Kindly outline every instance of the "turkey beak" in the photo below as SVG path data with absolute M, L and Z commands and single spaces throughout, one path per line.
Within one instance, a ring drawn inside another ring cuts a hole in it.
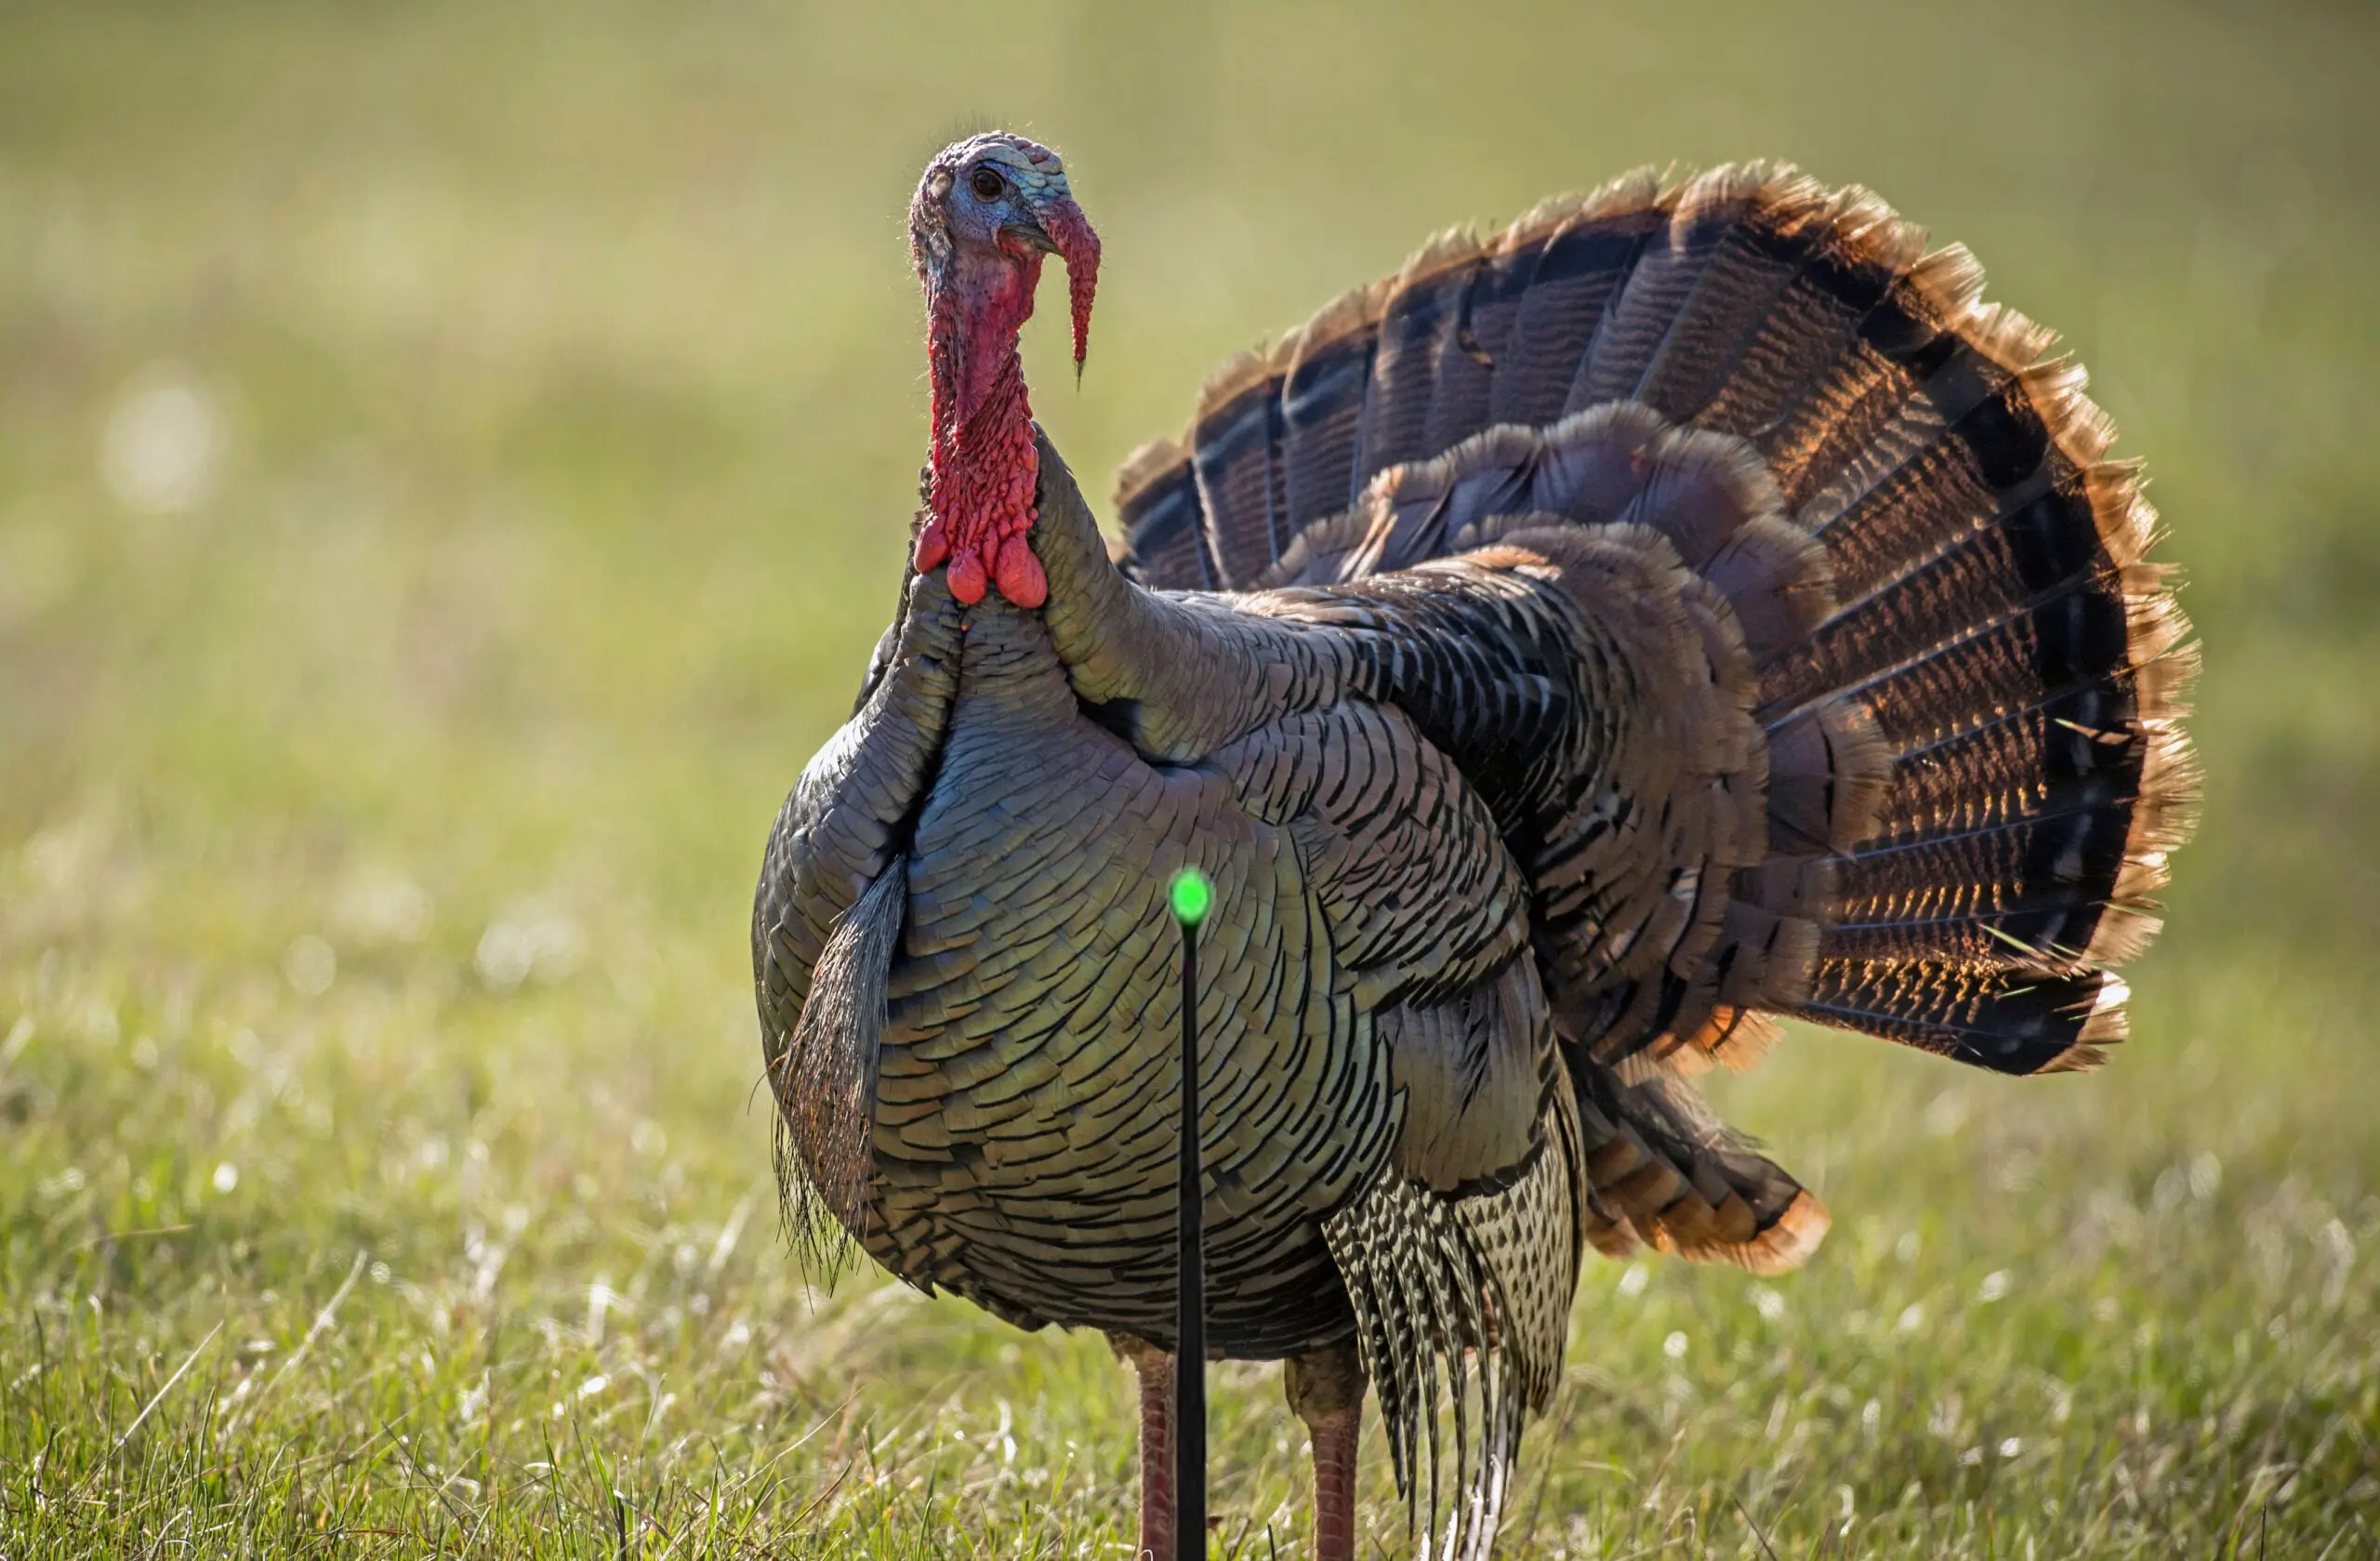
M 1059 256 L 1067 268 L 1070 298 L 1073 348 L 1078 380 L 1087 353 L 1088 330 L 1095 294 L 1101 253 L 1100 240 L 1066 188 L 1062 177 L 1049 180 L 1041 191 L 1025 191 L 1025 201 L 1038 229 L 1026 236 L 1038 246 Z

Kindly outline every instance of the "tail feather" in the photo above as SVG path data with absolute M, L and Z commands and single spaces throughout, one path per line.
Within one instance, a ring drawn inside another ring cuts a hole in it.
M 1221 587 L 1205 528 L 1205 512 L 1199 496 L 1196 470 L 1181 447 L 1169 439 L 1146 443 L 1128 457 L 1118 475 L 1118 495 L 1131 494 L 1135 521 L 1130 534 L 1130 555 L 1132 564 L 1144 577 L 1164 579 L 1179 589 L 1213 589 Z
M 1747 322 L 1735 368 L 1700 408 L 1678 408 L 1703 427 L 1752 440 L 1774 459 L 1770 443 L 1790 412 L 1811 403 L 1816 388 L 1836 368 L 1865 319 L 1924 253 L 1924 232 L 1897 218 L 1883 202 L 1862 188 L 1837 191 L 1808 226 L 1812 247 L 1764 314 Z
M 1955 340 L 1912 324 L 1913 312 L 1940 322 L 1964 306 L 1960 292 L 1981 282 L 1965 268 L 1939 265 L 1939 256 L 1928 256 L 1891 280 L 1884 298 L 1867 310 L 1835 355 L 1817 375 L 1799 399 L 1782 411 L 1755 439 L 1787 498 L 1805 525 L 1814 530 L 1924 443 L 1936 414 L 1915 393 L 1922 380 L 1958 351 Z M 1843 279 L 1865 284 L 1865 276 Z
M 1584 350 L 1595 334 L 1603 312 L 1646 247 L 1668 225 L 1655 179 L 1647 172 L 1617 180 L 1581 202 L 1554 204 L 1515 224 L 1516 248 L 1532 242 L 1537 255 L 1528 287 L 1514 312 L 1510 337 L 1493 355 L 1497 367 L 1490 401 L 1490 423 L 1540 426 L 1562 416 Z
M 2042 469 L 2043 447 L 2011 409 L 2027 393 L 2020 377 L 1963 353 L 1947 364 L 1929 389 L 1940 398 L 1900 418 L 1890 436 L 1899 452 L 1898 464 L 1865 463 L 1799 497 L 1796 517 L 1810 531 L 1827 538 L 1837 558 L 1847 600 L 1858 600 L 1934 558 L 1975 525 L 2033 499 L 2050 483 Z
M 1381 284 L 1345 295 L 1285 339 L 1275 357 L 1282 410 L 1285 486 L 1289 523 L 1298 528 L 1347 509 L 1360 491 L 1355 464 L 1361 412 L 1372 369 L 1376 328 L 1388 284 Z M 1129 536 L 1131 510 L 1129 498 L 1122 506 Z
M 1844 866 L 1838 879 L 1840 902 L 1827 924 L 1825 946 L 1831 955 L 1866 959 L 1952 958 L 1979 968 L 2056 968 L 2080 962 L 2106 904 L 2088 899 L 2091 884 L 2111 884 L 2122 867 L 2130 831 L 2119 796 L 2105 788 L 2061 812 L 2036 814 L 1989 828 L 1861 852 Z
M 1796 1011 L 1805 1017 L 1896 1041 L 1994 1071 L 2018 1075 L 2094 1069 L 2105 1061 L 2104 1048 L 2123 1037 L 2122 1004 L 2129 993 L 2122 980 L 2098 972 L 2011 981 L 2005 972 L 1947 961 L 1869 961 L 1830 958 L 1817 961 L 1810 998 Z
M 1469 275 L 1453 329 L 1441 337 L 1435 379 L 1421 444 L 1429 454 L 1444 451 L 1495 424 L 1514 420 L 1496 417 L 1494 398 L 1505 366 L 1499 362 L 1532 279 L 1539 257 L 1527 244 L 1526 218 L 1492 244 Z
M 1389 468 L 1438 454 L 1426 443 L 1435 401 L 1444 389 L 1451 404 L 1455 386 L 1442 384 L 1440 374 L 1451 351 L 1459 359 L 1463 303 L 1484 262 L 1476 241 L 1459 232 L 1442 235 L 1415 255 L 1398 277 L 1377 328 L 1377 345 L 1359 424 L 1355 477 L 1359 484 Z
M 2079 369 L 2062 362 L 2039 362 L 2056 338 L 2016 311 L 1978 301 L 1983 272 L 1962 246 L 1929 254 L 1862 322 L 1857 345 L 1841 368 L 1848 386 L 1858 388 L 1859 416 L 1835 420 L 1815 444 L 1794 487 L 1796 509 L 1812 530 L 1824 531 L 1938 438 L 1942 430 L 1973 417 L 1978 419 L 1966 443 L 1987 490 L 1997 490 L 2038 463 L 2040 449 L 2039 410 L 2059 403 L 2057 423 L 2074 419 L 2074 434 L 2092 425 L 2102 441 L 2113 437 L 2086 401 L 2068 397 L 2080 390 Z M 1920 526 L 1870 521 L 1858 529 L 1874 530 L 1876 542 L 1924 534 Z
M 1582 1224 L 1589 1241 L 1607 1256 L 1623 1256 L 1645 1246 L 1701 1260 L 1728 1262 L 1767 1275 L 1794 1267 L 1818 1247 L 1830 1223 L 1825 1208 L 1792 1177 L 1713 1118 L 1691 1084 L 1659 1065 L 1633 1068 L 1635 1078 L 1583 1057 L 1573 1064 L 1587 1197 Z
M 1902 748 L 1892 786 L 1888 820 L 1875 840 L 1881 847 L 2012 823 L 2036 812 L 2067 812 L 2083 799 L 2096 802 L 2116 794 L 2124 787 L 2131 756 L 2128 741 L 2108 739 L 2097 723 L 2105 719 L 2109 692 L 2096 684 L 2041 697 L 1957 734 Z
M 1668 229 L 1647 250 L 1602 321 L 1569 395 L 1571 410 L 1622 399 L 1643 402 L 1674 421 L 1688 421 L 1723 386 L 1754 332 L 1755 323 L 1782 292 L 1812 248 L 1811 219 L 1824 204 L 1817 185 L 1796 172 L 1756 164 L 1706 174 L 1683 188 Z
M 1289 531 L 1280 401 L 1273 391 L 1267 358 L 1252 351 L 1226 363 L 1204 389 L 1192 439 L 1198 501 L 1206 520 L 1206 547 L 1221 580 L 1245 579 L 1267 565 L 1287 543 Z

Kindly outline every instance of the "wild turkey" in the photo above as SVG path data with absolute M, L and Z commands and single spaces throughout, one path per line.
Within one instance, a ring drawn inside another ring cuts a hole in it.
M 1828 192 L 1786 166 L 1725 167 L 1667 190 L 1645 174 L 1538 208 L 1488 242 L 1452 234 L 1210 381 L 1184 443 L 1147 446 L 1123 470 L 1113 558 L 1062 459 L 1032 424 L 1016 345 L 1047 252 L 1068 265 L 1078 373 L 1099 252 L 1053 152 L 996 133 L 935 156 L 910 209 L 927 309 L 934 427 L 914 562 L 850 721 L 811 762 L 774 826 L 754 913 L 755 975 L 786 1178 L 890 1271 L 1021 1324 L 1101 1328 L 1142 1371 L 1144 1549 L 1168 1558 L 1166 1351 L 1172 1342 L 1177 989 L 1164 886 L 1186 864 L 1215 880 L 1201 1013 L 1210 1342 L 1223 1356 L 1285 1359 L 1288 1396 L 1314 1438 L 1318 1556 L 1352 1555 L 1354 1450 L 1368 1385 L 1426 1554 L 1488 1554 L 1526 1417 L 1552 1397 L 1582 1252 L 1657 1250 L 1776 1272 L 1806 1258 L 1828 1226 L 1814 1197 L 1711 1116 L 1689 1078 L 1759 1056 L 1779 1014 L 1858 1029 L 2011 1075 L 2090 1067 L 2122 1032 L 2121 963 L 2155 931 L 2147 902 L 2189 818 L 2194 774 L 2176 719 L 2195 653 L 2150 548 L 2154 520 L 2074 365 L 2041 362 L 2049 334 L 1979 298 L 1980 272 L 1857 189 Z

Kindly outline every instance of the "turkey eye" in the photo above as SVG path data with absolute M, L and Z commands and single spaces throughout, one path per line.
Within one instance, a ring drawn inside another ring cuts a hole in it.
M 971 177 L 971 186 L 974 193 L 980 198 L 986 201 L 996 200 L 1002 194 L 1006 183 L 1001 176 L 988 167 L 978 167 Z

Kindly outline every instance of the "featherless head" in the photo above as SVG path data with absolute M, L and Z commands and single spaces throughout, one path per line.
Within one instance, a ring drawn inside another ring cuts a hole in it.
M 980 602 L 988 583 L 1017 606 L 1038 607 L 1046 598 L 1047 579 L 1025 537 L 1032 520 L 1038 463 L 1017 347 L 1018 332 L 1030 316 L 1044 256 L 1057 253 L 1068 269 L 1074 353 L 1078 375 L 1085 354 L 1100 257 L 1099 240 L 1072 195 L 1058 154 L 1022 137 L 996 131 L 952 144 L 930 161 L 910 206 L 911 253 L 927 301 L 933 417 L 927 523 L 917 540 L 916 565 L 923 572 L 948 562 L 951 591 L 963 602 Z
M 1100 241 L 1072 195 L 1062 160 L 1054 151 L 1010 132 L 990 132 L 951 144 L 930 161 L 911 205 L 912 258 L 929 296 L 959 280 L 952 264 L 969 250 L 983 258 L 999 257 L 1030 283 L 1038 281 L 1039 256 L 1056 253 L 1068 268 L 1074 357 L 1078 365 L 1085 358 L 1101 253 Z M 1024 309 L 1030 313 L 1029 286 Z

